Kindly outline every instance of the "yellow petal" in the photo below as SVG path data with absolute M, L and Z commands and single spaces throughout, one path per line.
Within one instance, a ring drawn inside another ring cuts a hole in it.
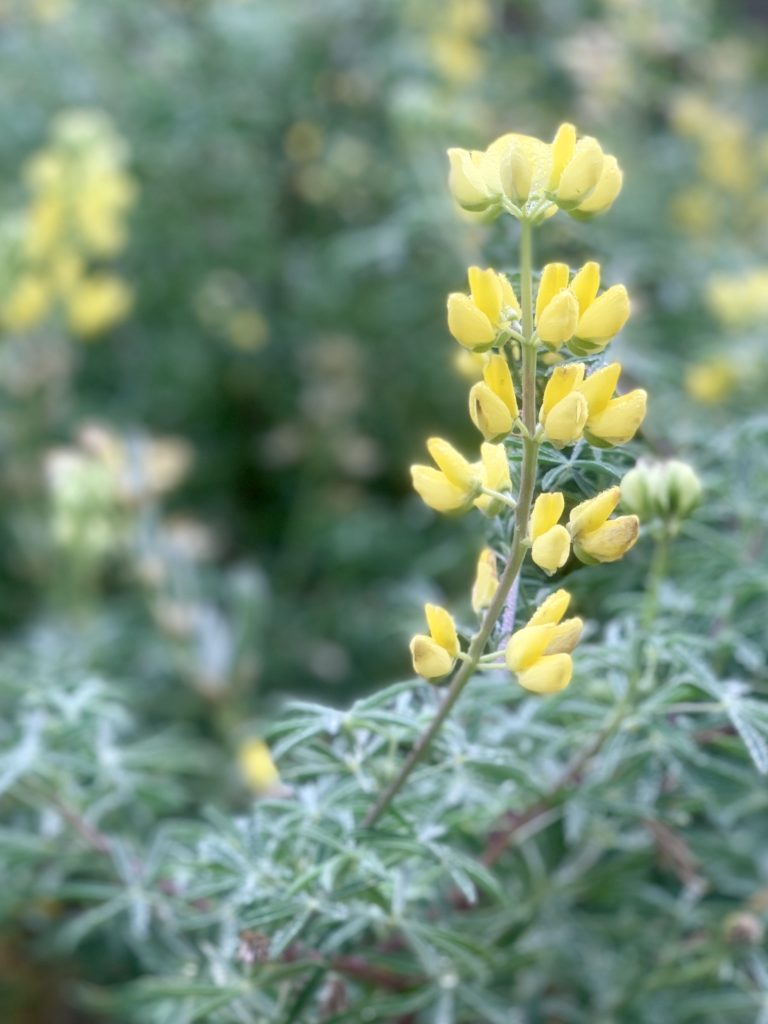
M 425 607 L 425 613 L 431 637 L 454 658 L 459 652 L 460 646 L 454 620 L 448 611 L 440 606 L 427 603 Z
M 588 406 L 584 396 L 574 390 L 554 406 L 545 418 L 543 423 L 545 436 L 552 444 L 559 448 L 575 442 L 581 437 L 588 417 Z
M 550 694 L 563 690 L 571 681 L 573 669 L 572 657 L 566 653 L 559 653 L 540 658 L 534 666 L 517 675 L 519 684 L 524 688 L 530 691 L 541 694 Z
M 568 286 L 569 272 L 568 266 L 563 263 L 549 263 L 543 268 L 537 294 L 536 308 L 535 312 L 537 320 L 555 295 Z
M 597 262 L 589 261 L 578 271 L 570 285 L 571 289 L 578 300 L 580 315 L 583 315 L 585 311 L 596 298 L 600 284 L 600 266 Z
M 461 293 L 451 293 L 447 301 L 448 327 L 451 334 L 459 343 L 470 349 L 488 347 L 496 339 L 496 329 L 488 318 L 473 302 L 470 297 Z
M 567 562 L 570 552 L 570 535 L 565 527 L 561 525 L 555 525 L 538 537 L 532 544 L 531 555 L 534 563 L 550 575 L 560 568 Z
M 526 626 L 514 633 L 506 645 L 505 658 L 508 668 L 514 672 L 520 672 L 532 666 L 536 661 L 542 657 L 554 634 L 555 626 L 548 624 Z
M 489 193 L 481 172 L 467 150 L 456 148 L 448 149 L 448 155 L 450 164 L 449 187 L 456 202 L 465 209 L 478 211 L 486 209 L 491 200 Z
M 500 354 L 490 355 L 483 372 L 484 381 L 493 392 L 502 400 L 509 411 L 513 419 L 517 417 L 519 412 L 512 377 L 506 357 Z
M 531 539 L 535 540 L 554 526 L 559 520 L 564 508 L 564 495 L 559 492 L 542 492 L 537 497 L 530 517 L 529 530 Z
M 530 159 L 521 146 L 515 142 L 510 142 L 508 149 L 502 158 L 499 166 L 500 184 L 505 194 L 516 204 L 523 204 L 528 198 L 531 188 L 533 170 Z
M 564 169 L 560 178 L 556 193 L 556 198 L 559 205 L 575 207 L 581 204 L 592 192 L 600 179 L 604 163 L 604 155 L 597 141 L 590 137 L 584 137 L 576 143 L 573 156 Z
M 621 191 L 623 180 L 623 175 L 615 156 L 609 155 L 605 157 L 601 174 L 595 187 L 589 196 L 579 205 L 578 214 L 597 215 L 609 209 Z
M 503 444 L 495 444 L 485 443 L 481 445 L 482 484 L 490 489 L 502 492 L 511 490 L 512 486 L 507 455 Z
M 630 304 L 626 288 L 622 285 L 615 285 L 599 296 L 579 318 L 575 333 L 577 338 L 594 342 L 607 342 L 619 332 L 629 318 Z
M 576 144 L 576 129 L 571 123 L 563 123 L 559 127 L 551 145 L 552 160 L 551 171 L 548 185 L 549 189 L 556 189 L 564 169 L 573 157 Z
M 416 673 L 426 679 L 440 679 L 449 673 L 453 667 L 455 661 L 448 652 L 430 637 L 421 634 L 413 637 L 410 643 L 413 667 Z
M 500 273 L 498 276 L 502 291 L 502 302 L 504 307 L 510 309 L 515 317 L 521 317 L 521 307 L 511 284 L 505 275 Z
M 509 433 L 513 424 L 513 418 L 507 406 L 501 398 L 484 382 L 477 382 L 471 389 L 469 393 L 469 410 L 472 421 L 477 428 L 483 435 L 486 441 L 498 441 Z
M 582 561 L 611 562 L 618 560 L 635 544 L 639 534 L 639 521 L 636 515 L 627 515 L 608 520 L 596 530 L 578 535 L 578 543 L 574 537 L 574 551 Z
M 493 162 L 499 167 L 511 143 L 520 148 L 530 163 L 532 174 L 530 191 L 534 193 L 545 188 L 549 177 L 551 165 L 551 146 L 532 136 L 515 133 L 508 133 L 495 140 L 486 151 L 486 159 Z
M 635 389 L 627 394 L 611 400 L 605 409 L 587 420 L 587 429 L 591 435 L 609 445 L 621 445 L 632 439 L 645 418 L 647 401 L 647 393 L 642 389 Z
M 468 277 L 472 302 L 487 318 L 489 322 L 495 329 L 500 319 L 503 300 L 503 292 L 499 277 L 492 268 L 482 269 L 476 266 L 471 266 L 468 271 Z
M 498 588 L 498 580 L 496 556 L 492 549 L 486 547 L 482 550 L 478 559 L 475 579 L 472 590 L 471 601 L 473 610 L 478 614 L 490 605 Z
M 476 470 L 450 443 L 440 438 L 430 438 L 427 442 L 427 448 L 434 461 L 450 482 L 456 487 L 470 490 L 477 488 L 478 476 Z
M 570 653 L 577 646 L 583 631 L 583 620 L 578 617 L 573 617 L 562 622 L 554 627 L 552 635 L 546 647 L 545 654 L 549 655 L 557 653 Z
M 572 363 L 558 366 L 553 369 L 544 391 L 540 415 L 540 420 L 542 423 L 553 407 L 580 384 L 584 377 L 585 367 L 584 363 Z
M 537 319 L 536 328 L 539 339 L 547 345 L 558 347 L 572 338 L 578 322 L 578 303 L 572 292 L 568 289 L 563 289 L 551 299 Z
M 450 482 L 443 473 L 432 467 L 420 465 L 412 465 L 411 471 L 413 487 L 425 503 L 436 511 L 445 513 L 450 512 L 465 511 L 471 506 L 472 494 L 467 492 L 465 488 L 459 488 Z
M 574 539 L 599 528 L 608 518 L 620 502 L 621 492 L 619 485 L 605 490 L 577 505 L 571 511 L 569 517 L 569 527 L 571 534 Z
M 528 626 L 535 626 L 545 624 L 558 624 L 567 610 L 570 602 L 570 595 L 565 589 L 559 589 L 546 598 L 529 620 Z
M 621 363 L 615 362 L 601 368 L 589 376 L 583 383 L 579 384 L 577 389 L 586 399 L 589 409 L 590 416 L 595 415 L 606 408 L 615 390 L 621 371 Z

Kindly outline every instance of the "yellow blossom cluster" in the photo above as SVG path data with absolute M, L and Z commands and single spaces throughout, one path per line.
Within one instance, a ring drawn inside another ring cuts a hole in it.
M 621 190 L 623 175 L 615 157 L 604 153 L 596 139 L 588 136 L 578 138 L 574 125 L 565 122 L 549 144 L 530 136 L 512 133 L 501 136 L 483 151 L 454 148 L 448 151 L 451 169 L 449 183 L 454 199 L 463 209 L 493 218 L 505 210 L 518 218 L 525 217 L 541 220 L 553 215 L 559 208 L 580 219 L 586 219 L 609 210 Z
M 126 217 L 136 198 L 136 185 L 126 169 L 127 149 L 104 114 L 89 110 L 69 110 L 54 121 L 49 144 L 32 158 L 24 171 L 30 198 L 22 219 L 22 236 L 7 280 L 0 281 L 0 325 L 10 332 L 21 333 L 31 330 L 56 311 L 61 314 L 70 332 L 82 338 L 94 338 L 125 318 L 132 305 L 132 291 L 123 278 L 105 266 L 121 252 L 127 242 Z
M 444 607 L 426 605 L 428 632 L 413 637 L 411 651 L 415 672 L 435 682 L 452 674 L 461 686 L 474 669 L 496 668 L 499 657 L 524 689 L 539 693 L 558 692 L 571 681 L 572 653 L 582 633 L 580 618 L 564 618 L 571 598 L 563 589 L 546 598 L 525 626 L 504 640 L 503 651 L 484 652 L 526 555 L 549 577 L 565 567 L 572 554 L 584 564 L 618 561 L 636 542 L 640 530 L 636 513 L 615 515 L 622 493 L 616 485 L 574 504 L 561 491 L 536 491 L 538 449 L 546 443 L 558 449 L 584 441 L 599 447 L 622 445 L 634 437 L 645 416 L 647 395 L 641 388 L 618 394 L 620 363 L 599 363 L 600 355 L 628 320 L 630 305 L 626 287 L 616 284 L 601 290 L 601 266 L 590 260 L 574 273 L 565 263 L 546 263 L 534 288 L 530 232 L 559 209 L 585 219 L 608 208 L 620 192 L 622 174 L 614 157 L 605 155 L 595 139 L 577 137 L 574 127 L 565 123 L 550 143 L 515 134 L 503 136 L 482 152 L 449 150 L 451 190 L 460 207 L 493 216 L 506 212 L 521 222 L 521 265 L 518 292 L 505 274 L 493 268 L 469 267 L 467 292 L 451 292 L 447 302 L 447 329 L 470 359 L 476 379 L 469 391 L 469 417 L 482 436 L 479 459 L 466 458 L 447 441 L 432 437 L 426 444 L 434 465 L 412 465 L 413 487 L 427 505 L 440 513 L 464 514 L 476 507 L 489 517 L 506 516 L 513 528 L 509 544 L 483 548 L 478 561 L 470 604 L 482 623 L 464 650 L 457 623 Z M 542 354 L 543 388 L 538 389 L 537 354 Z M 520 474 L 510 472 L 510 456 Z
M 482 72 L 485 65 L 483 42 L 491 28 L 492 12 L 489 0 L 441 0 L 435 7 L 436 15 L 434 28 L 429 32 L 427 39 L 428 52 L 437 71 L 451 85 L 464 86 L 476 80 Z

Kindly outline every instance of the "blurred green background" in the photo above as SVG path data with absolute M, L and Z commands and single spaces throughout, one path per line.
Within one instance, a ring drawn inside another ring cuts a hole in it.
M 0 9 L 0 302 L 5 311 L 0 366 L 2 473 L 0 620 L 7 635 L 78 628 L 122 668 L 169 687 L 181 672 L 207 697 L 235 692 L 252 712 L 264 693 L 323 694 L 334 702 L 407 672 L 406 642 L 425 598 L 463 595 L 483 525 L 438 521 L 410 491 L 408 465 L 422 457 L 424 439 L 436 431 L 468 445 L 474 433 L 462 411 L 466 389 L 444 321 L 445 293 L 462 287 L 467 263 L 487 259 L 503 267 L 515 258 L 507 224 L 482 229 L 458 217 L 447 194 L 445 147 L 480 145 L 509 129 L 549 137 L 566 118 L 617 154 L 626 172 L 625 189 L 611 216 L 589 230 L 562 217 L 547 234 L 545 257 L 602 260 L 606 282 L 625 281 L 635 310 L 616 353 L 654 394 L 647 434 L 661 451 L 684 448 L 688 436 L 727 416 L 727 402 L 758 401 L 766 363 L 754 334 L 765 311 L 768 208 L 765 12 L 759 4 L 674 0 L 357 0 L 153 0 L 4 0 Z M 743 354 L 744 375 L 721 359 L 726 348 Z M 94 275 L 107 291 L 76 291 Z M 740 278 L 737 295 L 722 274 Z

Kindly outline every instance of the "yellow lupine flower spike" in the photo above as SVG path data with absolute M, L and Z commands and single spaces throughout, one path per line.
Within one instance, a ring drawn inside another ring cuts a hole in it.
M 580 439 L 588 419 L 589 409 L 586 398 L 576 389 L 583 379 L 585 370 L 584 363 L 573 363 L 555 367 L 552 372 L 545 388 L 539 418 L 544 430 L 545 437 L 557 448 L 561 448 Z
M 453 617 L 440 606 L 426 604 L 425 611 L 430 635 L 420 634 L 413 637 L 410 644 L 410 649 L 415 672 L 430 681 L 438 680 L 446 675 L 452 670 L 461 649 Z
M 636 515 L 620 516 L 614 519 L 609 518 L 621 499 L 621 488 L 616 486 L 606 490 L 574 507 L 570 512 L 568 528 L 573 542 L 574 553 L 581 561 L 591 565 L 597 562 L 612 562 L 621 558 L 636 542 L 639 532 L 639 521 Z
M 473 610 L 478 614 L 490 605 L 497 591 L 499 580 L 497 570 L 497 560 L 494 551 L 486 546 L 481 552 L 478 559 L 475 579 L 472 590 L 471 601 Z
M 572 338 L 578 322 L 579 310 L 577 299 L 568 288 L 569 269 L 566 264 L 549 263 L 543 269 L 537 296 L 535 325 L 539 339 L 549 347 L 557 348 Z
M 411 465 L 411 474 L 414 488 L 428 506 L 439 512 L 463 512 L 469 509 L 481 486 L 481 472 L 479 467 L 469 463 L 450 443 L 438 438 L 432 438 L 426 443 L 430 454 L 439 468 L 421 465 Z
M 472 421 L 481 432 L 487 441 L 496 441 L 506 436 L 510 431 L 519 413 L 513 382 L 506 358 L 500 354 L 493 354 L 488 360 L 483 372 L 483 381 L 475 384 L 471 389 L 469 395 L 469 408 Z
M 558 492 L 551 493 L 543 492 L 536 498 L 529 522 L 529 536 L 532 543 L 531 556 L 535 564 L 551 575 L 565 564 L 570 553 L 570 536 L 566 528 L 558 523 L 564 509 L 564 496 Z
M 561 621 L 570 601 L 570 596 L 565 590 L 559 590 L 545 600 L 530 619 L 527 625 L 513 634 L 507 645 L 505 657 L 509 669 L 516 674 L 520 685 L 529 690 L 539 693 L 553 693 L 564 689 L 570 681 L 573 669 L 571 653 L 579 641 L 583 627 L 582 619 L 576 618 Z

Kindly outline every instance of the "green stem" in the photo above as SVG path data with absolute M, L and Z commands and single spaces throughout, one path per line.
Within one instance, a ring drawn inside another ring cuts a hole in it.
M 523 439 L 523 452 L 520 484 L 509 556 L 494 597 L 488 608 L 478 631 L 470 642 L 466 657 L 458 669 L 433 720 L 420 737 L 396 775 L 378 798 L 365 817 L 363 827 L 372 827 L 387 809 L 426 752 L 475 672 L 495 626 L 504 608 L 509 593 L 521 569 L 526 551 L 525 542 L 536 480 L 539 443 L 534 437 L 537 414 L 536 407 L 536 348 L 533 342 L 532 225 L 524 219 L 521 223 L 520 256 L 522 323 L 525 340 L 522 346 L 522 420 L 531 436 Z
M 631 708 L 635 704 L 640 681 L 646 668 L 645 648 L 657 614 L 660 586 L 666 574 L 670 542 L 669 532 L 665 529 L 663 533 L 656 538 L 653 552 L 646 579 L 644 598 L 642 604 L 633 659 L 634 663 L 629 677 L 626 698 L 626 702 Z

